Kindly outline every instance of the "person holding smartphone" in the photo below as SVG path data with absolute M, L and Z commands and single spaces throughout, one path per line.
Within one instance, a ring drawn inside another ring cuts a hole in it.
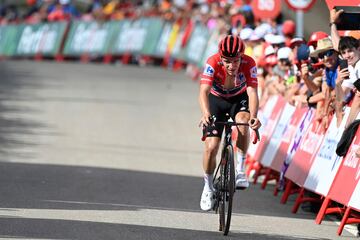
M 336 99 L 338 103 L 342 103 L 351 92 L 355 94 L 352 102 L 350 113 L 346 125 L 347 126 L 355 119 L 360 111 L 360 45 L 359 40 L 353 37 L 349 36 L 344 37 L 340 37 L 338 33 L 336 24 L 339 22 L 341 14 L 343 13 L 343 10 L 332 9 L 330 12 L 330 19 L 331 37 L 335 50 L 339 51 L 343 59 L 347 61 L 348 67 L 340 70 L 338 76 L 336 83 Z

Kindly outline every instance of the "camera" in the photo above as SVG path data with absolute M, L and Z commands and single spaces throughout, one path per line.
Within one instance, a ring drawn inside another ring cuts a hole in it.
M 343 12 L 339 17 L 339 22 L 335 25 L 337 26 L 337 30 L 359 30 L 360 28 L 360 7 L 356 6 L 335 6 L 336 11 L 343 10 Z

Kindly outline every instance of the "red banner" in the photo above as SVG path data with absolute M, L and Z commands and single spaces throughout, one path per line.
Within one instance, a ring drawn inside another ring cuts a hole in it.
M 359 181 L 360 175 L 360 159 L 355 156 L 355 153 L 359 147 L 360 143 L 360 128 L 359 128 L 354 139 L 352 144 L 349 149 L 347 154 L 343 160 L 340 166 L 337 174 L 330 189 L 329 194 L 329 198 L 337 202 L 342 204 L 347 205 Z
M 288 127 L 287 128 L 284 134 L 284 136 L 282 140 L 278 150 L 271 164 L 271 168 L 279 172 L 281 171 L 284 162 L 286 158 L 288 149 L 291 142 L 297 130 L 297 128 L 300 123 L 300 122 L 305 114 L 308 110 L 307 108 L 297 108 L 294 113 Z
M 311 167 L 311 165 L 317 153 L 325 135 L 325 133 L 320 123 L 315 119 L 314 119 L 310 125 L 307 131 L 300 144 L 299 148 L 295 154 L 293 159 L 286 173 L 285 177 L 291 180 L 300 186 L 303 186 Z

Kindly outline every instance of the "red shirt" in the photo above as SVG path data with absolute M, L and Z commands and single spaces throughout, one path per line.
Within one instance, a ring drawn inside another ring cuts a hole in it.
M 257 77 L 257 69 L 256 64 L 253 58 L 245 54 L 241 56 L 241 61 L 238 72 L 237 76 L 235 78 L 234 87 L 229 89 L 224 88 L 225 81 L 226 77 L 226 70 L 221 61 L 220 55 L 217 53 L 208 58 L 205 66 L 204 71 L 201 76 L 200 84 L 207 84 L 212 86 L 211 91 L 213 95 L 227 98 L 235 96 L 240 94 L 246 91 L 247 86 L 256 87 L 258 86 Z

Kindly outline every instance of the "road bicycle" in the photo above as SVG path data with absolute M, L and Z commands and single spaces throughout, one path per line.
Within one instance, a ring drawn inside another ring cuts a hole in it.
M 213 208 L 214 212 L 219 214 L 219 231 L 222 231 L 224 235 L 228 235 L 230 227 L 232 211 L 233 196 L 236 190 L 235 183 L 235 175 L 234 156 L 234 152 L 232 142 L 232 126 L 250 126 L 246 123 L 238 123 L 231 121 L 222 122 L 216 121 L 216 117 L 212 116 L 211 119 L 211 124 L 217 124 L 224 125 L 225 133 L 222 144 L 221 159 L 217 166 L 214 176 L 213 184 L 215 189 L 214 195 L 215 201 Z M 255 144 L 260 138 L 258 130 L 254 130 L 255 132 L 252 142 Z M 202 141 L 206 141 L 205 140 L 208 134 L 205 128 L 203 128 L 203 134 Z

